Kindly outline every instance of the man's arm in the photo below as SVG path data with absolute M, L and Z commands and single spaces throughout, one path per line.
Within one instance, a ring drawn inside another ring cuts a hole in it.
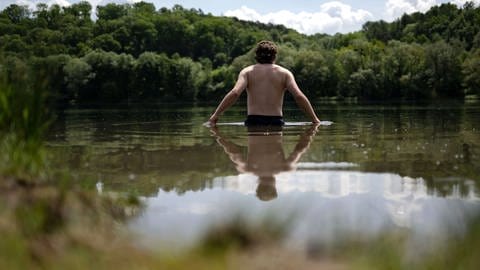
M 247 73 L 246 69 L 243 69 L 239 74 L 237 81 L 235 85 L 232 90 L 228 92 L 218 106 L 215 111 L 210 117 L 208 121 L 210 125 L 215 126 L 218 119 L 221 114 L 237 101 L 237 100 L 241 94 L 246 88 L 248 84 Z
M 295 100 L 298 105 L 311 119 L 312 123 L 320 123 L 320 119 L 317 116 L 309 100 L 308 99 L 300 89 L 297 84 L 292 73 L 288 71 L 287 70 L 287 75 L 286 86 L 287 90 L 292 94 Z
M 286 160 L 290 166 L 294 166 L 300 159 L 302 155 L 306 152 L 310 145 L 317 131 L 319 124 L 315 123 L 307 130 L 301 136 L 293 151 Z
M 220 134 L 217 127 L 213 126 L 210 130 L 212 134 L 216 139 L 217 143 L 222 146 L 225 152 L 229 157 L 232 162 L 236 165 L 236 169 L 241 173 L 245 173 L 246 162 L 243 157 L 242 153 L 238 146 L 233 143 L 229 141 Z

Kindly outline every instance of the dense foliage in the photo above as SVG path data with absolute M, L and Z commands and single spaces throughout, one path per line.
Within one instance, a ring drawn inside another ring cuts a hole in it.
M 86 1 L 66 7 L 55 5 L 38 4 L 35 10 L 13 4 L 0 11 L 0 68 L 6 70 L 10 80 L 14 80 L 22 63 L 27 63 L 45 79 L 52 95 L 64 102 L 107 102 L 157 100 L 216 100 L 232 87 L 239 69 L 253 63 L 252 48 L 261 39 L 271 39 L 280 45 L 279 63 L 293 71 L 302 89 L 311 97 L 350 97 L 368 100 L 408 99 L 413 100 L 441 98 L 462 98 L 467 94 L 480 94 L 480 8 L 469 2 L 461 8 L 449 3 L 437 6 L 425 13 L 406 14 L 392 23 L 382 21 L 366 23 L 361 31 L 348 34 L 306 36 L 282 26 L 241 21 L 231 18 L 214 16 L 195 9 L 188 10 L 178 5 L 171 9 L 161 8 L 157 10 L 153 4 L 143 2 L 132 4 L 109 4 L 97 7 L 92 20 L 92 6 Z

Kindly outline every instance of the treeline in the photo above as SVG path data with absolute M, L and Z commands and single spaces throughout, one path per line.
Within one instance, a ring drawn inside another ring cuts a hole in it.
M 405 14 L 395 21 L 391 23 L 386 23 L 385 21 L 369 22 L 363 25 L 362 29 L 366 36 L 370 40 L 379 40 L 385 42 L 392 40 L 398 40 L 406 42 L 428 43 L 432 41 L 443 40 L 450 42 L 458 43 L 463 48 L 467 50 L 480 47 L 480 16 L 478 8 L 475 8 L 474 2 L 467 2 L 460 10 L 456 5 L 449 3 L 435 6 L 425 13 L 416 12 L 411 14 Z
M 470 2 L 461 8 L 448 3 L 435 7 L 424 14 L 418 13 L 405 15 L 390 24 L 382 21 L 366 23 L 361 31 L 348 34 L 306 36 L 282 26 L 241 21 L 234 18 L 216 17 L 199 10 L 175 6 L 171 9 L 161 8 L 157 10 L 153 4 L 143 2 L 132 4 L 109 4 L 97 7 L 95 20 L 91 20 L 92 8 L 88 2 L 81 2 L 67 7 L 40 5 L 33 11 L 24 6 L 11 5 L 0 12 L 0 66 L 13 81 L 26 64 L 36 73 L 35 80 L 43 77 L 51 94 L 63 102 L 107 102 L 154 100 L 160 101 L 177 100 L 210 100 L 222 96 L 233 84 L 240 69 L 254 62 L 251 49 L 261 39 L 271 39 L 280 45 L 279 63 L 293 71 L 301 88 L 311 97 L 351 97 L 368 100 L 407 99 L 463 98 L 467 94 L 480 94 L 480 9 Z

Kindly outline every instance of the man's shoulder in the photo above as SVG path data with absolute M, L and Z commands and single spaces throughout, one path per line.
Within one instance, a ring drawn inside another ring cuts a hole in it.
M 286 74 L 291 74 L 291 71 L 288 69 L 282 66 L 275 64 L 274 66 L 278 71 L 283 73 Z
M 254 67 L 254 65 L 250 65 L 250 66 L 245 67 L 241 70 L 239 74 L 241 75 L 243 75 L 241 74 L 246 75 L 252 71 Z
M 256 70 L 265 70 L 265 66 L 264 66 L 261 64 L 255 64 L 246 67 L 241 70 L 241 73 L 246 74 L 253 72 L 256 72 Z M 292 74 L 291 71 L 284 67 L 276 64 L 272 64 L 274 65 L 270 65 L 270 69 L 271 68 L 277 72 L 287 75 Z
M 275 68 L 276 70 L 284 75 L 288 76 L 292 75 L 292 73 L 288 68 L 280 66 L 281 65 L 275 65 Z

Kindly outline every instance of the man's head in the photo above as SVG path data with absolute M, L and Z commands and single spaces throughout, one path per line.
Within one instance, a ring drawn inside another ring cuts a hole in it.
M 271 64 L 275 61 L 277 52 L 277 47 L 273 42 L 269 41 L 260 41 L 257 45 L 255 51 L 256 56 L 255 57 L 256 61 L 261 64 Z
M 260 176 L 258 180 L 258 185 L 256 190 L 256 194 L 259 199 L 263 201 L 268 201 L 277 198 L 277 191 L 275 185 L 275 177 L 273 176 Z

